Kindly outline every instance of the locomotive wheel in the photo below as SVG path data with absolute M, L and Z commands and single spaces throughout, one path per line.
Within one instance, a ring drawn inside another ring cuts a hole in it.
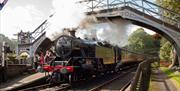
M 119 72 L 119 68 L 115 68 L 115 71 L 116 73 Z
M 120 72 L 121 70 L 121 68 L 119 67 L 115 67 L 114 70 L 116 73 Z
M 48 77 L 49 78 L 45 81 L 48 81 L 50 83 L 56 83 L 57 81 L 56 73 L 52 73 L 52 75 Z

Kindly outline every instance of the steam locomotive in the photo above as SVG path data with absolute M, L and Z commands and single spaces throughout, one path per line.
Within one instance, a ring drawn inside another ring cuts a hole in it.
M 113 71 L 118 71 L 121 67 L 121 49 L 117 47 L 114 47 L 106 43 L 103 44 L 88 40 L 83 40 L 79 38 L 76 38 L 73 33 L 71 36 L 67 35 L 61 35 L 56 41 L 55 47 L 56 57 L 51 63 L 50 66 L 44 66 L 43 69 L 48 72 L 51 72 L 50 76 L 49 81 L 54 83 L 55 82 L 69 82 L 69 83 L 83 79 L 87 79 L 92 77 L 93 76 L 97 76 L 101 74 Z

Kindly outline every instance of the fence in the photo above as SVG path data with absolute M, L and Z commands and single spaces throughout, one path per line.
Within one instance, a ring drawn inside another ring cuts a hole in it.
M 134 78 L 131 84 L 131 86 L 130 91 L 148 91 L 150 79 L 151 71 L 151 65 L 152 61 L 149 59 L 146 60 L 140 63 L 138 67 Z

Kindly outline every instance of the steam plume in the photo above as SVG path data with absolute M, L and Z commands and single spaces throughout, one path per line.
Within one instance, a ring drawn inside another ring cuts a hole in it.
M 105 41 L 115 46 L 123 47 L 124 46 L 129 42 L 127 42 L 128 38 L 128 27 L 130 24 L 130 23 L 124 20 L 119 19 L 115 21 L 111 22 L 112 21 L 108 21 L 105 23 L 101 23 L 93 16 L 85 16 L 84 11 L 85 13 L 85 11 L 84 7 L 76 3 L 76 0 L 53 0 L 53 6 L 56 13 L 55 14 L 52 18 L 48 21 L 50 25 L 49 24 L 47 35 L 48 39 L 49 38 L 53 41 L 61 35 L 63 34 L 67 34 L 62 30 L 65 28 L 79 27 L 79 28 L 76 33 L 76 36 L 81 38 L 83 39 L 87 38 L 91 39 L 96 38 L 98 42 L 99 41 L 101 42 Z
M 76 36 L 77 36 L 83 39 L 86 38 L 90 39 L 95 38 L 99 41 L 101 42 L 105 41 L 111 44 L 112 45 L 121 47 L 125 46 L 128 42 L 127 43 L 128 39 L 128 32 L 130 31 L 129 26 L 130 26 L 130 22 L 128 22 L 124 20 L 119 19 L 112 22 L 102 23 L 96 23 L 94 24 L 90 23 L 86 23 L 85 22 L 86 26 L 82 28 L 84 29 L 79 29 L 76 34 Z
M 59 35 L 63 34 L 63 28 L 66 28 L 77 27 L 80 22 L 85 16 L 84 12 L 85 10 L 83 6 L 76 3 L 78 1 L 74 0 L 53 0 L 53 5 L 55 12 L 56 12 L 52 18 L 48 21 L 49 23 L 47 34 L 46 36 L 52 40 L 52 41 L 56 39 Z

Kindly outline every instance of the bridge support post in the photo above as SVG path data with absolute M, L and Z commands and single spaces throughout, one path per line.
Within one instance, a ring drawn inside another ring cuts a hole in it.
M 142 0 L 142 7 L 144 7 L 144 0 Z M 142 8 L 142 12 L 144 12 L 144 8 Z

